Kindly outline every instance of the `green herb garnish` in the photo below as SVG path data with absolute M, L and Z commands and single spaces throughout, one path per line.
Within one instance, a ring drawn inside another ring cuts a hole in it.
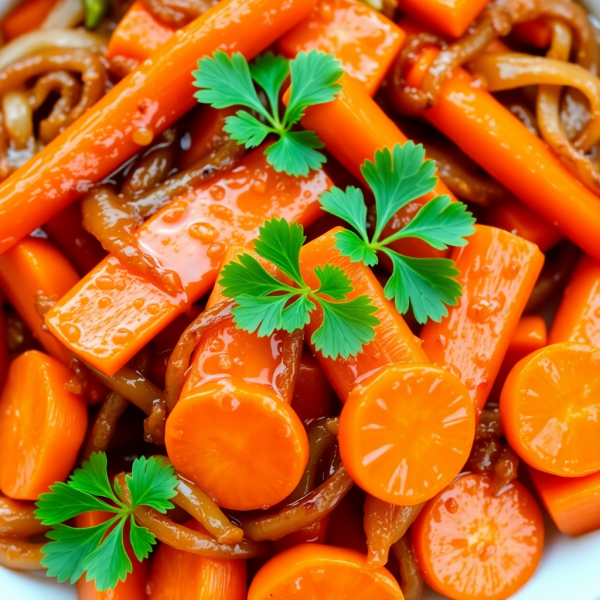
M 85 27 L 88 29 L 94 29 L 98 26 L 109 10 L 110 4 L 110 0 L 84 0 L 85 16 Z
M 223 269 L 220 283 L 224 286 L 223 296 L 235 299 L 237 306 L 233 309 L 234 321 L 239 328 L 251 332 L 256 332 L 261 337 L 271 335 L 276 329 L 292 332 L 305 326 L 310 320 L 310 313 L 320 305 L 324 321 L 312 335 L 312 344 L 326 357 L 346 357 L 359 353 L 363 346 L 374 339 L 374 328 L 380 322 L 373 314 L 377 309 L 364 294 L 347 301 L 346 296 L 353 291 L 352 282 L 341 268 L 331 265 L 313 268 L 320 285 L 318 289 L 312 290 L 305 282 L 301 273 L 299 260 L 300 250 L 305 240 L 302 226 L 285 220 L 271 219 L 260 228 L 260 236 L 255 242 L 255 250 L 257 254 L 279 268 L 294 284 L 288 285 L 276 279 L 250 254 L 241 254 L 236 262 L 229 262 Z
M 121 499 L 121 492 L 118 486 L 111 487 L 107 473 L 107 459 L 105 453 L 94 453 L 82 466 L 74 471 L 68 483 L 59 482 L 51 487 L 51 492 L 40 495 L 35 514 L 43 525 L 53 526 L 53 530 L 46 534 L 52 541 L 41 548 L 44 556 L 41 562 L 48 569 L 47 576 L 56 576 L 59 582 L 69 580 L 72 585 L 86 572 L 86 580 L 95 580 L 96 588 L 101 591 L 113 588 L 119 581 L 123 581 L 132 570 L 132 563 L 125 550 L 123 538 L 125 524 L 129 519 L 130 525 L 129 539 L 136 558 L 141 561 L 149 555 L 152 545 L 156 543 L 154 535 L 134 521 L 133 512 L 138 505 L 151 507 L 162 513 L 173 507 L 169 499 L 176 495 L 177 478 L 171 465 L 164 465 L 156 458 L 139 458 L 134 461 L 131 475 L 125 476 L 133 505 L 127 506 Z M 86 512 L 95 510 L 104 511 L 115 514 L 108 521 L 92 527 L 74 528 L 62 523 Z
M 412 306 L 416 320 L 423 324 L 428 318 L 439 322 L 447 313 L 447 305 L 456 305 L 463 289 L 455 278 L 459 273 L 452 260 L 439 258 L 414 258 L 402 255 L 388 247 L 395 241 L 406 238 L 418 238 L 438 250 L 467 245 L 466 237 L 473 234 L 475 220 L 462 202 L 451 202 L 449 195 L 439 196 L 426 203 L 405 227 L 385 239 L 381 239 L 383 230 L 395 213 L 414 200 L 432 191 L 436 185 L 435 162 L 425 159 L 424 147 L 409 141 L 402 146 L 396 145 L 391 152 L 388 148 L 375 152 L 374 162 L 366 161 L 360 169 L 374 195 L 376 207 L 376 225 L 370 240 L 367 230 L 367 209 L 362 190 L 349 186 L 344 192 L 339 187 L 323 193 L 320 199 L 323 209 L 349 223 L 357 231 L 343 231 L 336 234 L 336 248 L 354 262 L 362 261 L 370 267 L 378 263 L 378 252 L 386 253 L 393 265 L 393 272 L 384 289 L 386 298 L 395 300 L 396 309 L 403 314 Z
M 248 148 L 258 147 L 271 133 L 280 138 L 265 150 L 269 163 L 278 171 L 294 176 L 305 176 L 311 170 L 318 170 L 326 160 L 325 156 L 317 150 L 325 146 L 313 131 L 292 131 L 293 126 L 297 124 L 309 106 L 331 102 L 342 87 L 337 83 L 343 73 L 339 61 L 330 55 L 314 50 L 308 53 L 301 52 L 291 62 L 281 56 L 276 56 L 269 52 L 258 57 L 250 67 L 242 54 L 234 53 L 231 57 L 222 51 L 216 51 L 212 57 L 204 57 L 198 61 L 198 70 L 193 72 L 195 86 L 201 89 L 193 95 L 200 101 L 216 108 L 243 106 L 253 111 L 240 110 L 233 116 L 227 117 L 224 129 L 234 140 Z M 288 106 L 281 118 L 279 103 L 280 92 L 289 74 L 291 82 L 291 91 Z M 268 107 L 263 104 L 254 84 L 263 89 Z

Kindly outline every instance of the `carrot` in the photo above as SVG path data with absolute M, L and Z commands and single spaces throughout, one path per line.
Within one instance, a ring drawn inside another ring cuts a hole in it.
M 125 15 L 119 22 L 110 39 L 106 55 L 110 59 L 116 56 L 122 56 L 142 62 L 148 58 L 169 39 L 175 34 L 176 28 L 164 23 L 156 18 L 145 7 L 142 2 L 137 1 L 133 4 Z
M 0 257 L 0 287 L 14 308 L 18 312 L 34 335 L 48 353 L 65 364 L 69 363 L 69 351 L 49 333 L 43 329 L 43 322 L 34 307 L 34 299 L 36 292 L 41 291 L 45 295 L 60 298 L 79 281 L 79 276 L 67 260 L 49 241 L 35 237 L 28 237 L 15 245 Z
M 87 423 L 86 405 L 83 398 L 66 390 L 65 386 L 72 376 L 71 371 L 55 359 L 37 351 L 27 351 L 12 362 L 0 402 L 0 454 L 3 458 L 0 464 L 0 490 L 9 498 L 35 500 L 55 482 L 64 480 L 72 469 L 85 434 Z
M 542 218 L 531 208 L 516 198 L 506 198 L 500 202 L 495 202 L 485 209 L 484 219 L 486 224 L 508 231 L 537 245 L 541 251 L 545 252 L 557 244 L 563 237 L 560 231 L 552 224 Z
M 321 0 L 307 18 L 286 33 L 278 42 L 278 50 L 291 59 L 300 52 L 315 49 L 332 54 L 341 61 L 341 65 L 349 76 L 364 84 L 371 95 L 376 92 L 406 37 L 404 33 L 398 26 L 383 15 L 357 0 Z
M 458 38 L 464 34 L 470 24 L 485 7 L 490 0 L 399 0 L 399 9 L 441 32 L 447 35 Z
M 8 350 L 6 340 L 5 332 L 4 313 L 0 309 L 0 389 L 4 382 L 5 377 L 8 366 Z
M 550 331 L 550 343 L 567 342 L 575 342 L 600 347 L 600 262 L 585 254 L 580 260 L 567 287 Z
M 567 477 L 583 476 L 600 471 L 600 448 L 596 442 L 600 433 L 600 424 L 596 418 L 600 388 L 600 349 L 580 344 L 560 343 L 548 346 L 522 359 L 512 370 L 502 390 L 500 405 L 501 419 L 504 433 L 510 445 L 527 464 L 540 471 Z
M 434 590 L 455 600 L 502 600 L 509 597 L 528 581 L 533 574 L 541 558 L 544 536 L 542 516 L 532 496 L 518 481 L 497 497 L 492 493 L 492 480 L 488 475 L 468 474 L 459 478 L 427 504 L 411 528 L 413 545 L 425 580 Z
M 196 350 L 196 354 L 180 400 L 168 418 L 165 439 L 168 454 L 176 470 L 213 496 L 221 507 L 237 510 L 249 510 L 271 506 L 285 499 L 299 483 L 308 461 L 308 440 L 302 423 L 290 406 L 291 394 L 285 372 L 298 367 L 289 363 L 284 351 L 290 340 L 290 334 L 280 330 L 264 338 L 237 328 L 231 319 L 205 332 Z M 206 308 L 212 308 L 225 300 L 218 280 Z M 224 258 L 224 264 L 235 259 L 245 249 L 231 248 Z
M 113 375 L 160 331 L 185 309 L 209 291 L 216 279 L 227 245 L 249 245 L 258 234 L 258 228 L 266 219 L 276 216 L 308 225 L 321 214 L 318 196 L 332 185 L 324 171 L 312 172 L 307 178 L 296 178 L 277 172 L 267 163 L 263 148 L 259 148 L 240 161 L 234 170 L 187 192 L 155 215 L 137 232 L 146 247 L 165 268 L 175 270 L 184 284 L 185 293 L 177 297 L 169 296 L 147 279 L 131 272 L 115 258 L 110 256 L 84 278 L 48 313 L 46 323 L 52 333 L 71 350 L 105 374 Z
M 0 29 L 5 40 L 9 41 L 24 34 L 39 28 L 52 8 L 56 4 L 57 0 L 26 0 L 17 6 L 4 17 L 0 23 Z
M 503 230 L 477 225 L 475 234 L 469 238 L 469 245 L 455 249 L 452 257 L 460 274 L 458 280 L 463 288 L 463 293 L 456 306 L 449 308 L 449 314 L 439 324 L 430 320 L 420 332 L 424 350 L 435 365 L 444 366 L 456 374 L 467 387 L 478 416 L 490 393 L 522 313 L 542 267 L 544 258 L 536 246 Z
M 114 588 L 103 592 L 97 590 L 94 581 L 88 581 L 82 576 L 77 582 L 77 594 L 78 600 L 147 600 L 146 589 L 148 577 L 148 561 L 139 562 L 133 552 L 127 534 L 124 538 L 125 547 L 133 566 L 133 570 L 124 581 L 120 581 Z M 113 515 L 101 511 L 92 511 L 80 515 L 75 518 L 76 527 L 90 527 L 98 525 L 109 519 Z
M 162 132 L 195 105 L 192 73 L 198 59 L 224 47 L 230 52 L 240 52 L 250 59 L 276 40 L 288 29 L 307 15 L 317 0 L 290 0 L 284 4 L 274 0 L 224 0 L 171 38 L 147 61 L 117 84 L 96 104 L 27 163 L 17 170 L 0 185 L 0 253 L 49 219 L 113 171 L 143 147 L 134 140 L 145 142 Z
M 519 40 L 524 42 L 537 48 L 544 49 L 549 47 L 552 39 L 552 31 L 545 18 L 541 17 L 527 22 L 515 24 L 512 30 L 512 34 Z
M 402 599 L 403 595 L 396 581 L 386 568 L 381 568 L 375 571 L 367 571 L 366 556 L 355 551 L 316 544 L 304 544 L 285 551 L 273 558 L 261 568 L 253 580 L 248 593 L 248 600 L 281 600 L 295 598 L 318 598 L 322 600 L 350 597 L 356 600 L 388 600 L 394 598 Z
M 148 600 L 198 600 L 202 599 L 219 600 L 246 600 L 246 560 L 217 559 L 178 550 L 162 543 L 156 552 L 152 565 L 148 585 Z M 192 519 L 184 524 L 188 528 L 206 534 L 206 530 L 196 521 Z
M 313 543 L 324 544 L 327 538 L 329 522 L 331 514 L 327 515 L 313 524 L 290 534 L 274 542 L 274 549 L 276 554 L 293 547 L 306 543 Z
M 436 105 L 424 112 L 424 117 L 459 146 L 470 157 L 492 176 L 500 181 L 519 198 L 545 219 L 558 227 L 562 233 L 591 255 L 600 259 L 600 199 L 576 178 L 542 140 L 529 131 L 523 123 L 482 88 L 473 85 L 473 79 L 464 69 L 457 69 L 451 78 L 443 84 Z M 425 72 L 437 54 L 438 49 L 430 48 L 425 50 L 407 75 L 407 84 L 413 87 L 419 87 Z
M 474 438 L 474 415 L 468 392 L 455 376 L 438 367 L 431 366 L 419 343 L 395 308 L 383 295 L 383 289 L 369 268 L 361 262 L 353 263 L 334 248 L 337 228 L 304 246 L 300 254 L 301 269 L 306 283 L 316 289 L 318 282 L 313 271 L 315 267 L 330 264 L 341 267 L 352 282 L 354 290 L 347 298 L 365 294 L 377 308 L 375 315 L 381 323 L 375 327 L 375 339 L 356 356 L 345 359 L 324 358 L 320 352 L 313 352 L 341 400 L 346 402 L 341 414 L 338 439 L 343 462 L 353 480 L 363 489 L 379 499 L 396 504 L 414 505 L 432 497 L 458 474 L 469 453 Z M 315 312 L 306 328 L 307 338 L 321 323 L 321 315 Z

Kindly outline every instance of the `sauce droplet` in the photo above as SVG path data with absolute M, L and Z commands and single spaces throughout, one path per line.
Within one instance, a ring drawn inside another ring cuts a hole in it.
M 134 130 L 132 138 L 135 144 L 142 146 L 146 146 L 150 144 L 154 138 L 154 134 L 150 128 L 146 127 L 141 127 Z
M 189 231 L 190 236 L 204 243 L 210 243 L 217 239 L 219 234 L 217 230 L 211 224 L 207 223 L 199 222 L 200 223 L 195 223 L 190 226 Z

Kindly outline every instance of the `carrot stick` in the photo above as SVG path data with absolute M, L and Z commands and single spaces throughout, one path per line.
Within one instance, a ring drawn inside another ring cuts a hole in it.
M 16 499 L 35 500 L 57 481 L 64 481 L 73 467 L 85 434 L 87 423 L 87 412 L 84 398 L 66 390 L 65 386 L 72 377 L 71 371 L 55 359 L 37 351 L 27 351 L 12 362 L 0 402 L 0 455 L 4 458 L 0 464 L 0 489 L 6 496 Z
M 567 287 L 550 331 L 550 343 L 567 342 L 574 342 L 600 347 L 600 263 L 589 256 L 584 255 L 580 260 Z
M 276 40 L 288 29 L 307 15 L 317 0 L 290 0 L 284 4 L 274 0 L 223 0 L 167 41 L 152 57 L 113 88 L 101 100 L 27 163 L 12 174 L 0 187 L 0 254 L 91 188 L 137 152 L 151 136 L 157 136 L 195 105 L 192 73 L 198 59 L 224 47 L 230 52 L 240 52 L 250 59 Z
M 281 53 L 290 58 L 294 57 L 300 52 L 315 49 L 332 54 L 341 61 L 341 65 L 349 76 L 364 84 L 369 93 L 373 95 L 377 90 L 406 37 L 405 33 L 394 23 L 377 11 L 356 0 L 321 0 L 306 19 L 302 21 L 288 32 L 279 40 L 278 48 Z
M 449 308 L 449 314 L 439 324 L 429 320 L 422 329 L 423 348 L 433 363 L 448 368 L 458 376 L 468 389 L 478 416 L 490 393 L 520 318 L 543 264 L 544 258 L 536 246 L 503 230 L 477 225 L 475 234 L 469 238 L 469 245 L 455 250 L 452 257 L 460 274 L 458 281 L 462 284 L 463 293 L 456 306 Z
M 181 277 L 185 292 L 178 297 L 169 296 L 147 279 L 131 272 L 114 257 L 109 257 L 84 278 L 48 313 L 46 324 L 54 335 L 74 352 L 105 374 L 113 375 L 160 331 L 213 286 L 225 252 L 229 245 L 249 245 L 258 234 L 258 229 L 265 219 L 276 216 L 308 225 L 321 214 L 318 196 L 332 185 L 324 171 L 312 172 L 307 178 L 296 178 L 277 172 L 267 163 L 263 148 L 259 148 L 241 160 L 233 171 L 187 192 L 146 222 L 137 234 L 142 240 L 147 251 L 151 252 L 165 268 L 174 270 Z
M 39 28 L 52 8 L 56 4 L 57 0 L 27 0 L 21 3 L 4 17 L 0 23 L 0 27 L 2 34 L 6 41 L 9 41 L 24 34 Z
M 45 295 L 60 298 L 79 281 L 79 276 L 64 256 L 48 241 L 40 238 L 28 237 L 15 245 L 0 257 L 0 287 L 12 305 L 23 319 L 36 338 L 50 355 L 67 365 L 69 361 L 69 351 L 56 338 L 43 329 L 43 322 L 34 307 L 34 299 L 36 292 L 41 291 Z
M 473 85 L 473 79 L 464 69 L 457 69 L 452 77 L 444 83 L 436 105 L 425 112 L 424 116 L 492 176 L 500 181 L 518 197 L 588 253 L 600 259 L 600 199 L 576 178 L 547 146 L 544 141 L 533 134 L 511 113 L 482 88 Z M 419 88 L 424 73 L 436 55 L 437 49 L 426 49 L 407 76 L 408 85 Z

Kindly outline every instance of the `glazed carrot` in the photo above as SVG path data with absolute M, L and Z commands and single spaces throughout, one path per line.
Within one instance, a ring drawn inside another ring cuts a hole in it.
M 47 531 L 49 528 L 40 524 L 40 520 L 36 518 L 34 513 L 36 508 L 34 503 L 15 500 L 0 496 L 0 536 L 12 536 L 22 538 L 26 538 Z
M 398 6 L 400 10 L 410 15 L 445 34 L 454 37 L 461 37 L 465 32 L 470 24 L 485 7 L 490 0 L 399 0 Z
M 136 153 L 149 140 L 163 131 L 195 105 L 192 73 L 198 59 L 224 47 L 230 52 L 240 52 L 250 59 L 276 40 L 288 29 L 305 17 L 316 4 L 316 0 L 290 0 L 284 4 L 274 0 L 223 0 L 167 41 L 152 57 L 113 88 L 93 107 L 0 185 L 0 253 L 49 219 Z
M 473 79 L 464 69 L 457 69 L 451 78 L 443 84 L 436 105 L 424 112 L 425 118 L 452 140 L 469 156 L 493 177 L 497 179 L 542 217 L 557 226 L 562 233 L 591 255 L 600 259 L 600 199 L 575 177 L 541 139 L 531 133 L 523 123 L 482 88 L 473 85 Z M 407 76 L 407 84 L 413 87 L 419 87 L 425 72 L 438 51 L 431 48 L 424 51 Z
M 148 577 L 148 561 L 139 562 L 134 555 L 129 542 L 128 536 L 124 536 L 125 547 L 133 566 L 133 570 L 124 581 L 120 581 L 115 587 L 104 592 L 98 591 L 93 581 L 88 581 L 83 575 L 77 582 L 77 594 L 78 600 L 147 600 L 146 589 Z M 77 527 L 91 527 L 101 524 L 110 518 L 111 514 L 98 511 L 92 511 L 76 516 L 75 523 Z
M 518 39 L 527 43 L 528 44 L 540 49 L 549 48 L 552 38 L 552 31 L 544 18 L 539 18 L 528 22 L 515 24 L 512 30 L 513 35 Z
M 285 600 L 295 598 L 319 598 L 319 600 L 331 600 L 348 597 L 358 600 L 388 600 L 393 598 L 402 599 L 403 595 L 395 579 L 384 567 L 374 571 L 367 571 L 366 556 L 355 551 L 316 544 L 304 544 L 290 549 L 274 557 L 262 567 L 253 580 L 248 593 L 248 600 Z
M 4 313 L 0 309 L 0 387 L 3 385 L 8 365 L 8 350 L 6 342 L 5 332 Z
M 375 315 L 381 323 L 375 327 L 375 340 L 369 344 L 356 357 L 332 359 L 312 350 L 341 401 L 346 402 L 341 415 L 338 439 L 343 462 L 353 480 L 371 495 L 393 504 L 414 505 L 432 497 L 458 474 L 466 459 L 473 441 L 474 414 L 467 390 L 455 376 L 438 367 L 431 366 L 419 343 L 395 308 L 383 295 L 383 289 L 369 268 L 361 262 L 352 263 L 347 257 L 341 256 L 335 246 L 336 228 L 304 246 L 299 254 L 304 280 L 313 288 L 319 286 L 313 268 L 329 264 L 340 267 L 350 279 L 354 289 L 347 299 L 364 294 L 377 308 Z M 316 311 L 305 329 L 308 340 L 321 322 L 322 316 Z M 398 470 L 399 463 L 403 465 L 401 475 Z
M 341 61 L 341 65 L 349 76 L 364 84 L 369 93 L 374 95 L 406 37 L 403 31 L 394 23 L 377 11 L 356 0 L 321 0 L 306 19 L 302 21 L 283 36 L 278 43 L 278 50 L 291 59 L 300 52 L 315 49 L 332 54 Z
M 501 201 L 495 202 L 485 209 L 484 222 L 491 226 L 506 230 L 515 235 L 523 238 L 537 245 L 541 251 L 545 252 L 557 244 L 563 237 L 562 233 L 553 225 L 539 216 L 533 209 L 514 197 L 509 197 Z
M 102 372 L 111 376 L 128 361 L 162 329 L 214 285 L 227 245 L 249 245 L 258 234 L 258 227 L 267 219 L 274 216 L 308 225 L 321 214 L 318 196 L 332 185 L 323 170 L 314 172 L 305 178 L 296 178 L 277 172 L 267 163 L 263 148 L 259 148 L 240 161 L 234 170 L 187 192 L 146 222 L 137 233 L 147 250 L 152 253 L 165 268 L 175 270 L 184 284 L 185 293 L 177 297 L 169 296 L 147 279 L 131 272 L 114 257 L 109 257 L 84 278 L 48 313 L 46 323 L 54 335 L 74 352 Z
M 463 293 L 456 306 L 450 307 L 448 315 L 439 324 L 430 320 L 420 332 L 424 350 L 434 364 L 448 368 L 457 375 L 469 390 L 476 412 L 480 413 L 490 393 L 530 293 L 541 270 L 544 258 L 536 246 L 503 230 L 476 225 L 476 233 L 470 237 L 468 246 L 455 249 L 452 257 L 460 274 L 458 279 L 463 288 Z
M 327 514 L 323 518 L 311 525 L 289 534 L 273 543 L 274 550 L 276 554 L 293 547 L 306 543 L 312 543 L 323 544 L 326 542 L 331 514 Z
M 306 433 L 300 420 L 289 405 L 292 399 L 289 376 L 299 366 L 290 363 L 285 348 L 291 343 L 291 334 L 278 330 L 270 336 L 262 337 L 237 328 L 231 319 L 203 334 L 181 397 L 168 418 L 165 439 L 168 455 L 176 470 L 214 497 L 221 507 L 237 510 L 250 510 L 271 506 L 285 499 L 298 484 L 308 461 L 309 451 Z M 209 309 L 225 300 L 218 279 L 207 305 Z M 230 262 L 246 250 L 233 247 L 224 256 L 223 264 Z
M 14 360 L 10 367 L 8 377 L 0 402 L 0 455 L 4 458 L 0 464 L 0 490 L 9 498 L 35 500 L 55 482 L 64 480 L 70 472 L 74 464 L 86 431 L 87 421 L 86 403 L 82 397 L 66 390 L 65 386 L 72 376 L 72 372 L 55 359 L 37 351 L 28 351 Z
M 574 342 L 600 347 L 600 262 L 585 254 L 580 260 L 567 287 L 550 331 L 550 343 L 567 342 Z
M 155 554 L 148 583 L 148 600 L 200 600 L 205 598 L 212 600 L 246 600 L 246 560 L 219 559 L 177 550 L 162 543 Z M 185 523 L 186 527 L 206 534 L 206 530 L 194 519 Z
M 77 273 L 67 260 L 49 241 L 34 237 L 28 237 L 17 244 L 0 257 L 0 287 L 12 305 L 47 352 L 65 364 L 69 363 L 69 351 L 49 333 L 43 330 L 43 322 L 34 307 L 34 296 L 39 290 L 45 295 L 60 298 L 74 286 L 80 279 Z
M 533 574 L 541 557 L 544 538 L 542 515 L 530 493 L 518 482 L 513 482 L 510 488 L 497 497 L 492 492 L 492 480 L 488 475 L 468 474 L 459 478 L 426 505 L 411 529 L 414 548 L 425 580 L 434 590 L 456 600 L 502 600 L 509 597 L 528 581 Z
M 56 4 L 57 0 L 26 0 L 16 7 L 5 16 L 0 23 L 0 29 L 6 42 L 24 34 L 39 28 L 52 8 Z
M 587 475 L 600 471 L 600 449 L 596 442 L 600 433 L 600 424 L 595 416 L 598 410 L 598 395 L 600 391 L 600 349 L 582 344 L 561 343 L 548 346 L 522 359 L 512 370 L 502 390 L 500 405 L 500 414 L 504 433 L 513 450 L 529 465 L 538 470 L 560 476 L 575 477 Z
M 119 22 L 110 39 L 106 54 L 109 59 L 119 55 L 142 62 L 148 58 L 170 38 L 175 33 L 176 28 L 164 23 L 156 18 L 144 7 L 143 3 L 138 1 L 133 4 L 125 15 Z

